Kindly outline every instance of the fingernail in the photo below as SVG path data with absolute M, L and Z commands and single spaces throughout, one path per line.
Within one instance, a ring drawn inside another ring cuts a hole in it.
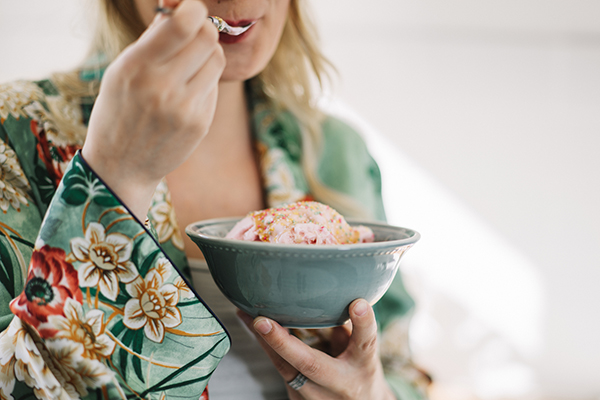
M 272 324 L 267 319 L 262 318 L 258 320 L 254 323 L 254 327 L 256 331 L 263 335 L 264 335 L 268 334 L 271 330 L 272 328 Z
M 354 312 L 356 316 L 362 316 L 366 314 L 368 309 L 368 305 L 366 301 L 365 300 L 361 300 L 357 302 L 354 307 Z

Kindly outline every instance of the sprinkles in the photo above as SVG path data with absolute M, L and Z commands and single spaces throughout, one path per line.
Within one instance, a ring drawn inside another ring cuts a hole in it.
M 358 227 L 351 227 L 337 211 L 330 207 L 321 203 L 312 201 L 302 201 L 277 208 L 273 208 L 252 212 L 236 225 L 227 236 L 229 238 L 276 243 L 301 244 L 350 244 L 373 241 L 373 234 L 370 229 L 362 226 Z

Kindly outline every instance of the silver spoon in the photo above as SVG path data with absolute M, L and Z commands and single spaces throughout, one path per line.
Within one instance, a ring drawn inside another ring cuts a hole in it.
M 218 30 L 220 32 L 228 34 L 234 36 L 238 36 L 247 31 L 250 27 L 254 25 L 256 21 L 242 27 L 233 27 L 226 23 L 222 18 L 215 16 L 209 16 L 208 18 Z M 161 7 L 157 7 L 154 11 L 167 15 L 173 14 L 173 8 Z
M 209 16 L 208 19 L 217 27 L 218 31 L 231 35 L 236 36 L 240 35 L 248 30 L 252 26 L 254 25 L 256 21 L 254 21 L 249 24 L 242 27 L 233 27 L 228 24 L 222 19 L 216 16 Z

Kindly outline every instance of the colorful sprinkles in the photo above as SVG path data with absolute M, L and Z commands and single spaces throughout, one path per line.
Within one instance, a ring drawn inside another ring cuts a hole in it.
M 344 217 L 332 208 L 319 202 L 309 201 L 304 201 L 290 204 L 284 207 L 267 209 L 253 212 L 248 214 L 254 221 L 257 233 L 260 241 L 271 242 L 278 242 L 278 238 L 284 232 L 289 231 L 302 224 L 312 224 L 317 225 L 317 231 L 325 233 L 326 230 L 333 235 L 339 244 L 351 244 L 358 243 L 360 239 L 359 231 L 351 226 L 345 221 Z M 300 243 L 304 242 L 304 238 L 296 236 L 296 242 Z

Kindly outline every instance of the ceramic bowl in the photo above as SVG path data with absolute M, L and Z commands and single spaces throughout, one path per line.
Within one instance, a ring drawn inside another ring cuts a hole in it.
M 194 223 L 186 227 L 186 233 L 196 243 L 203 253 L 214 281 L 225 296 L 236 306 L 253 317 L 260 315 L 268 317 L 289 328 L 320 328 L 341 325 L 349 319 L 348 306 L 354 299 L 363 298 L 374 305 L 388 289 L 397 271 L 401 257 L 420 237 L 419 233 L 409 229 L 374 222 L 348 221 L 351 225 L 363 225 L 373 229 L 376 242 L 346 245 L 290 245 L 225 239 L 226 234 L 241 217 L 207 220 Z

